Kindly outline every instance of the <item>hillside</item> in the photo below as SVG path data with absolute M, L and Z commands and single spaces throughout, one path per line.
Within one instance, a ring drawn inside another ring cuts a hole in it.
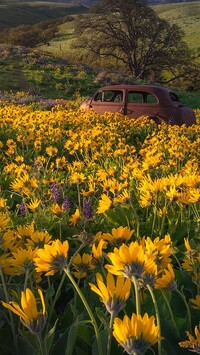
M 184 31 L 185 35 L 185 40 L 188 44 L 191 49 L 200 49 L 200 0 L 195 2 L 184 2 L 176 4 L 168 4 L 155 6 L 154 8 L 160 17 L 164 18 L 168 21 L 177 25 Z
M 7 1 L 7 2 L 0 0 L 0 30 L 7 28 L 14 27 L 18 26 L 22 24 L 34 24 L 44 20 L 50 19 L 54 19 L 66 16 L 67 15 L 74 15 L 82 13 L 88 12 L 88 8 L 83 5 L 78 4 L 74 4 L 53 2 L 31 1 L 27 2 L 19 1 Z
M 200 45 L 199 41 L 200 35 L 199 16 L 200 12 L 200 0 L 195 2 L 191 2 L 185 3 L 185 2 L 173 4 L 169 4 L 153 6 L 154 9 L 159 15 L 161 17 L 172 23 L 176 23 L 185 33 L 185 40 L 191 49 L 195 50 L 199 50 Z M 73 52 L 71 47 L 71 43 L 74 38 L 74 25 L 72 20 L 72 22 L 64 24 L 60 26 L 60 30 L 57 34 L 55 38 L 50 42 L 50 46 L 45 46 L 47 45 L 40 46 L 40 49 L 45 50 L 57 56 L 65 57 L 67 52 L 67 56 L 69 57 L 69 51 L 73 57 Z
M 33 0 L 29 1 L 23 0 L 0 0 L 0 31 L 6 28 L 18 26 L 22 24 L 34 24 L 41 21 L 49 19 L 53 19 L 66 16 L 67 15 L 74 15 L 88 12 L 90 6 L 94 5 L 99 0 L 50 0 L 46 1 L 42 0 Z M 149 5 L 158 5 L 160 11 L 165 13 L 162 9 L 163 4 L 170 3 L 169 5 L 170 9 L 175 10 L 174 14 L 174 18 L 180 17 L 179 10 L 177 15 L 176 10 L 176 6 L 179 5 L 187 6 L 187 4 L 191 4 L 191 2 L 188 3 L 187 0 L 182 3 L 178 0 L 148 0 Z M 198 5 L 199 1 L 194 0 L 192 3 L 197 17 L 199 12 Z M 168 19 L 168 14 L 171 18 L 171 13 L 167 14 L 166 12 L 166 18 Z M 187 18 L 187 16 L 184 16 L 184 20 L 185 19 L 190 22 Z M 191 15 L 189 12 L 189 18 Z M 184 22 L 182 24 L 184 27 Z

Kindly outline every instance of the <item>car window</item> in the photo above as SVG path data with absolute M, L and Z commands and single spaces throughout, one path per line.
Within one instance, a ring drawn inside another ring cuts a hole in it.
M 169 92 L 169 96 L 172 101 L 175 102 L 181 102 L 180 98 L 177 96 L 179 95 L 177 95 L 173 92 Z
M 151 104 L 158 103 L 158 99 L 154 94 L 150 93 L 143 92 L 129 91 L 128 94 L 128 103 L 146 103 Z
M 141 92 L 129 91 L 128 94 L 128 102 L 131 103 L 142 103 L 143 101 L 143 94 Z
M 94 101 L 111 102 L 122 102 L 123 100 L 123 91 L 117 90 L 103 90 L 105 91 L 98 92 L 94 98 Z
M 154 95 L 150 93 L 147 93 L 146 95 L 145 102 L 151 104 L 158 103 L 158 98 Z

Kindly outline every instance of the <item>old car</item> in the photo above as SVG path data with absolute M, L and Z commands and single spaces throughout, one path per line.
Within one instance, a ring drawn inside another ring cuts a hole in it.
M 94 95 L 83 102 L 80 107 L 82 109 L 86 112 L 91 109 L 94 109 L 97 113 L 102 114 L 106 112 L 120 113 L 136 119 L 142 116 L 147 116 L 158 123 L 164 122 L 173 125 L 184 125 L 189 126 L 196 123 L 196 120 L 194 112 L 191 108 L 184 106 L 177 95 L 169 89 L 156 85 L 130 85 L 125 84 L 121 85 L 115 85 L 103 87 L 96 91 Z

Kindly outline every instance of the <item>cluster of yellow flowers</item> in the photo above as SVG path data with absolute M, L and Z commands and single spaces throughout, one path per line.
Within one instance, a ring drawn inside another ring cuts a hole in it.
M 200 199 L 199 184 L 200 180 L 199 167 L 199 125 L 190 127 L 162 126 L 158 128 L 146 118 L 135 121 L 120 115 L 107 114 L 100 116 L 92 112 L 86 113 L 76 110 L 59 108 L 49 111 L 34 111 L 32 106 L 16 106 L 12 105 L 0 108 L 0 121 L 2 129 L 5 133 L 4 139 L 0 141 L 1 153 L 1 171 L 7 183 L 6 188 L 15 196 L 19 194 L 27 210 L 32 212 L 45 206 L 45 210 L 49 207 L 55 214 L 64 211 L 62 206 L 63 200 L 52 199 L 50 189 L 52 183 L 57 183 L 63 199 L 68 192 L 76 189 L 78 196 L 76 203 L 71 211 L 72 221 L 75 223 L 72 213 L 76 211 L 76 216 L 81 216 L 84 200 L 91 201 L 95 211 L 100 215 L 117 205 L 131 204 L 134 200 L 138 208 L 146 208 L 154 206 L 160 216 L 169 218 L 170 211 L 187 205 L 191 206 L 190 211 L 195 209 Z
M 146 118 L 135 120 L 116 114 L 107 113 L 101 116 L 93 112 L 85 113 L 77 109 L 58 107 L 48 111 L 35 110 L 33 106 L 15 105 L 3 105 L 0 109 L 0 123 L 2 128 L 0 158 L 1 179 L 0 196 L 0 229 L 1 243 L 0 264 L 1 276 L 19 283 L 18 289 L 22 289 L 21 307 L 17 301 L 19 296 L 14 301 L 4 300 L 3 305 L 20 317 L 23 323 L 34 335 L 43 331 L 48 316 L 41 288 L 44 292 L 44 277 L 52 276 L 56 273 L 65 272 L 73 284 L 73 276 L 80 284 L 89 277 L 89 287 L 98 295 L 106 310 L 111 315 L 113 336 L 128 354 L 144 354 L 148 348 L 159 342 L 158 353 L 161 354 L 162 329 L 157 319 L 144 312 L 149 293 L 155 305 L 154 293 L 161 294 L 165 302 L 174 327 L 179 333 L 166 292 L 177 293 L 186 307 L 186 315 L 189 322 L 188 341 L 179 342 L 181 347 L 186 347 L 198 353 L 200 347 L 199 330 L 195 323 L 195 335 L 191 334 L 193 325 L 190 314 L 193 308 L 200 310 L 200 253 L 198 249 L 199 227 L 200 183 L 199 162 L 200 112 L 196 111 L 198 124 L 189 128 L 163 125 L 157 126 Z M 179 277 L 181 272 L 185 272 L 191 280 L 192 290 L 187 300 L 180 290 Z M 136 305 L 130 317 L 116 318 L 124 309 L 132 296 Z M 38 310 L 33 289 L 33 285 L 37 285 L 42 307 Z M 131 295 L 132 284 L 135 290 Z

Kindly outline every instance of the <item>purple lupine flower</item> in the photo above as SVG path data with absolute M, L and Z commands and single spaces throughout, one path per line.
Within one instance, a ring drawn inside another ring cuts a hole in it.
M 85 201 L 83 205 L 83 215 L 86 220 L 90 220 L 88 219 L 92 218 L 93 214 L 92 207 L 90 201 Z
M 26 215 L 26 212 L 25 205 L 24 201 L 21 201 L 19 208 L 19 213 L 24 216 Z
M 55 182 L 54 181 L 51 185 L 51 200 L 53 200 L 55 202 L 59 202 L 61 196 L 61 192 L 57 183 Z
M 71 203 L 68 197 L 66 196 L 63 201 L 62 206 L 63 210 L 70 210 L 71 206 Z

